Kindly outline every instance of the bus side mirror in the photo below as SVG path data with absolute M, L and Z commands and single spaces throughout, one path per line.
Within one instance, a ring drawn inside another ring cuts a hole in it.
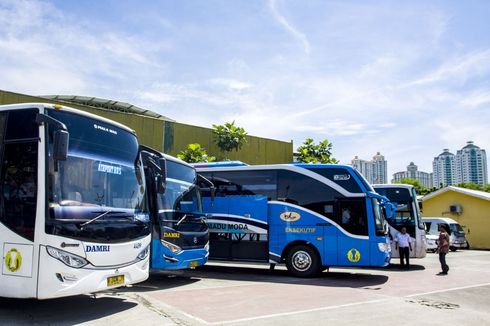
M 390 219 L 394 217 L 395 215 L 395 211 L 394 206 L 391 202 L 387 202 L 383 204 L 384 210 L 387 218 Z
M 166 189 L 166 181 L 164 177 L 160 175 L 156 177 L 157 187 L 157 192 L 160 194 L 164 194 Z
M 64 161 L 67 159 L 68 147 L 69 137 L 69 133 L 65 130 L 57 130 L 54 132 L 53 149 L 53 159 L 56 161 Z
M 209 191 L 210 196 L 212 204 L 214 201 L 215 196 L 216 192 L 216 188 L 213 182 L 212 182 L 201 174 L 197 174 L 197 177 L 199 181 L 199 184 L 201 192 L 205 192 Z
M 157 189 L 158 193 L 163 194 L 165 193 L 166 187 L 166 162 L 165 158 L 159 158 L 158 161 L 158 165 L 160 169 L 159 174 L 157 177 Z

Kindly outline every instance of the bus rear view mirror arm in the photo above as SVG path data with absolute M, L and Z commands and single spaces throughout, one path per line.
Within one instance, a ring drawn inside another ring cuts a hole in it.
M 53 136 L 53 156 L 55 171 L 59 170 L 58 169 L 58 161 L 66 161 L 68 153 L 69 135 L 66 125 L 59 121 L 51 117 L 44 114 L 37 114 L 36 121 L 39 125 L 44 124 L 52 125 L 56 127 Z

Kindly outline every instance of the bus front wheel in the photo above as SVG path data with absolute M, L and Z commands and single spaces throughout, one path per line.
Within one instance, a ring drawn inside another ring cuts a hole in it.
M 287 254 L 286 259 L 286 264 L 288 271 L 292 274 L 297 277 L 313 277 L 317 275 L 320 271 L 321 266 L 320 262 L 320 258 L 314 249 L 309 246 L 305 245 L 297 245 L 290 250 Z

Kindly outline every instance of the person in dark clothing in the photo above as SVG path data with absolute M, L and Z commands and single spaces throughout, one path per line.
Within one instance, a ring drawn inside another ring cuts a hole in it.
M 441 266 L 442 272 L 438 273 L 438 275 L 447 275 L 449 270 L 449 267 L 446 262 L 446 254 L 448 253 L 449 249 L 449 235 L 447 232 L 445 225 L 441 224 L 439 227 L 440 234 L 437 243 L 438 246 L 437 251 L 439 255 L 439 259 Z

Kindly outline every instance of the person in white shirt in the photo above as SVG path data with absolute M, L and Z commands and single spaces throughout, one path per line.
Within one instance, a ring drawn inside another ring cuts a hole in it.
M 396 234 L 395 239 L 395 244 L 396 250 L 399 250 L 400 262 L 401 267 L 404 268 L 409 269 L 409 259 L 410 251 L 412 251 L 411 239 L 409 234 L 406 233 L 406 228 L 404 227 L 403 226 L 400 232 Z

